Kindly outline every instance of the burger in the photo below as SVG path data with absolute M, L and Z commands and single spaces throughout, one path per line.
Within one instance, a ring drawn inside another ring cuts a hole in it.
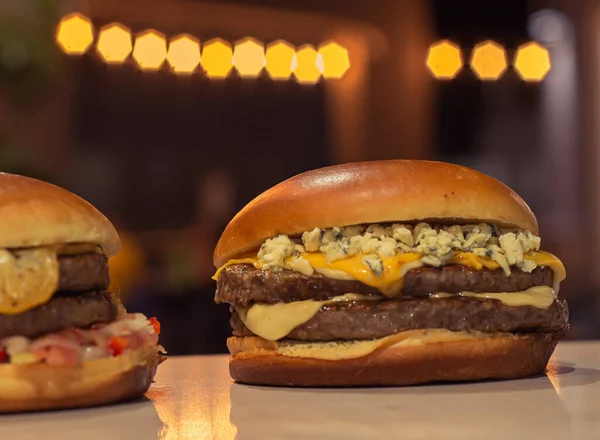
M 230 303 L 233 336 L 226 342 L 231 355 L 229 367 L 232 378 L 240 383 L 287 386 L 341 386 L 408 385 L 432 382 L 522 378 L 543 373 L 553 350 L 568 328 L 568 304 L 557 296 L 566 272 L 559 258 L 542 250 L 536 218 L 522 198 L 498 180 L 463 166 L 431 161 L 397 160 L 345 164 L 306 172 L 278 184 L 251 201 L 228 223 L 214 251 L 216 303 Z
M 17 175 L 0 173 L 0 412 L 12 412 L 100 405 L 140 396 L 147 390 L 163 357 L 159 353 L 163 349 L 157 344 L 160 325 L 156 319 L 126 312 L 117 295 L 106 290 L 110 283 L 108 258 L 116 254 L 120 247 L 119 235 L 108 219 L 89 203 L 62 188 L 34 179 Z

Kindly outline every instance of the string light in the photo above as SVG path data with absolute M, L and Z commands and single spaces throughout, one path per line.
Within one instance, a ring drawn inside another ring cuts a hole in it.
M 113 23 L 103 27 L 100 31 L 96 48 L 102 59 L 108 63 L 122 63 L 125 61 L 132 51 L 132 39 L 130 30 L 126 27 L 119 23 Z
M 493 41 L 485 41 L 485 42 L 478 44 L 473 51 L 470 63 L 472 69 L 479 78 L 483 80 L 497 80 L 505 71 L 507 67 L 506 50 L 500 45 Z
M 324 78 L 331 79 L 341 79 L 350 67 L 350 63 L 348 50 L 335 42 L 328 42 L 320 46 L 318 53 L 320 56 L 319 62 L 323 63 L 321 70 Z
M 318 51 L 311 45 L 301 46 L 296 53 L 294 46 L 283 40 L 277 40 L 265 46 L 262 42 L 250 37 L 238 41 L 233 49 L 231 44 L 219 38 L 206 42 L 200 50 L 200 42 L 191 35 L 183 34 L 171 39 L 167 49 L 167 40 L 163 34 L 152 28 L 136 35 L 134 40 L 131 30 L 123 24 L 115 22 L 102 27 L 98 33 L 95 49 L 100 59 L 109 64 L 122 64 L 131 56 L 141 70 L 159 70 L 166 60 L 172 71 L 178 74 L 189 74 L 195 72 L 200 64 L 209 78 L 226 78 L 234 66 L 241 77 L 258 77 L 264 68 L 271 79 L 286 80 L 293 75 L 299 83 L 315 84 L 321 76 L 328 79 L 338 79 L 343 77 L 350 67 L 350 63 L 348 50 L 337 42 L 331 41 L 321 44 Z M 73 13 L 63 17 L 58 24 L 55 36 L 57 43 L 64 52 L 71 55 L 85 54 L 94 42 L 94 28 L 89 18 L 79 13 Z
M 293 69 L 293 73 L 299 83 L 306 84 L 313 84 L 317 82 L 321 76 L 321 72 L 317 66 L 318 62 L 318 54 L 314 47 L 310 45 L 303 45 L 296 53 L 297 65 Z
M 233 54 L 230 44 L 221 39 L 214 39 L 204 44 L 201 63 L 209 78 L 220 79 L 227 77 L 233 66 Z
M 171 66 L 172 70 L 177 73 L 189 74 L 194 72 L 201 60 L 200 51 L 200 45 L 197 39 L 191 36 L 183 34 L 172 39 L 170 43 L 167 55 L 167 60 Z
M 85 15 L 78 13 L 72 13 L 62 18 L 57 26 L 56 37 L 57 45 L 66 53 L 70 55 L 80 55 L 85 53 L 94 41 L 94 30 L 91 21 Z
M 447 40 L 443 40 L 430 46 L 427 57 L 426 65 L 435 77 L 439 79 L 453 79 L 461 70 L 463 66 L 463 61 L 460 48 L 455 44 Z
M 266 51 L 266 70 L 270 77 L 277 80 L 287 80 L 292 75 L 293 67 L 297 65 L 297 61 L 294 47 L 290 44 L 283 40 L 279 40 L 268 45 Z
M 154 30 L 149 30 L 142 33 L 137 36 L 133 52 L 133 56 L 142 70 L 158 70 L 166 59 L 167 53 L 166 39 L 162 34 Z
M 264 45 L 258 41 L 252 38 L 245 38 L 235 44 L 233 55 L 233 63 L 241 77 L 255 77 L 259 75 L 266 63 Z
M 543 80 L 551 68 L 551 61 L 549 51 L 544 47 L 538 43 L 534 42 L 530 42 L 519 47 L 515 56 L 514 66 L 516 71 L 523 80 L 537 82 Z

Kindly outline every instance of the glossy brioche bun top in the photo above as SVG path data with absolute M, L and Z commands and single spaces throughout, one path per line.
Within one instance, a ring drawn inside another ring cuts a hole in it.
M 5 173 L 0 173 L 0 248 L 17 248 L 72 243 L 88 243 L 100 246 L 108 257 L 115 255 L 120 249 L 120 240 L 117 232 L 109 220 L 91 204 L 67 190 L 39 180 L 23 176 Z
M 535 216 L 524 200 L 510 188 L 494 178 L 466 167 L 442 162 L 415 160 L 392 160 L 351 163 L 312 170 L 293 177 L 269 189 L 254 199 L 235 216 L 225 229 L 214 251 L 213 262 L 217 268 L 228 261 L 258 248 L 266 239 L 279 234 L 295 235 L 311 229 L 388 222 L 410 222 L 423 221 L 458 224 L 482 222 L 501 226 L 522 228 L 538 235 L 538 225 Z

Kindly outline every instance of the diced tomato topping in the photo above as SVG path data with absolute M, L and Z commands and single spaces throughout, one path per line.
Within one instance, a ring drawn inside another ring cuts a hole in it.
M 127 340 L 121 337 L 116 337 L 114 336 L 109 339 L 109 346 L 113 356 L 117 356 L 120 355 L 127 346 L 128 345 Z
M 159 321 L 158 321 L 156 317 L 152 317 L 148 319 L 150 320 L 149 321 L 153 327 L 156 334 L 159 335 L 160 333 L 161 325 Z
M 0 363 L 6 362 L 8 358 L 8 354 L 5 350 L 1 349 L 0 350 Z

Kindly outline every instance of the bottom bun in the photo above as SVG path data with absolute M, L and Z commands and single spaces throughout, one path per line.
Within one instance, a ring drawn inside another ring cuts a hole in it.
M 317 387 L 368 386 L 405 386 L 432 382 L 473 381 L 487 379 L 516 379 L 543 373 L 562 333 L 535 333 L 518 335 L 507 333 L 486 334 L 482 333 L 452 332 L 445 330 L 430 329 L 404 332 L 378 341 L 369 341 L 373 348 L 366 355 L 355 347 L 368 342 L 323 343 L 278 343 L 255 337 L 233 337 L 228 340 L 228 346 L 232 354 L 229 366 L 232 379 L 242 383 L 260 385 Z
M 95 406 L 131 399 L 141 396 L 149 387 L 153 380 L 158 365 L 163 359 L 157 352 L 158 348 L 154 346 L 140 349 L 120 356 L 89 361 L 74 367 L 55 367 L 45 364 L 23 365 L 0 365 L 0 412 L 17 412 Z

